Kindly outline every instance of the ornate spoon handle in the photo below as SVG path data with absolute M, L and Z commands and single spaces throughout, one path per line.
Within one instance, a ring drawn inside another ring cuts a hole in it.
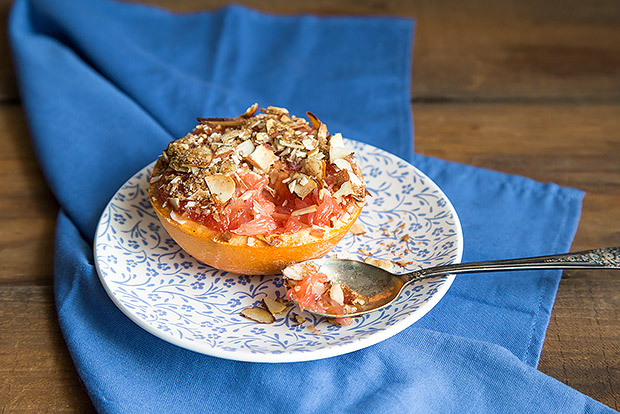
M 423 269 L 400 276 L 406 282 L 452 273 L 483 272 L 511 270 L 557 269 L 620 269 L 620 247 L 609 247 L 572 253 L 525 258 L 464 263 L 447 265 Z

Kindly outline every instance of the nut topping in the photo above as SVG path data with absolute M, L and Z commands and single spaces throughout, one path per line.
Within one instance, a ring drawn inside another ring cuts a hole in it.
M 217 174 L 219 175 L 212 175 L 205 177 L 205 181 L 212 195 L 216 198 L 219 203 L 225 203 L 231 199 L 235 191 L 235 181 L 231 177 L 224 175 Z
M 277 229 L 276 233 L 283 232 L 288 216 L 304 216 L 291 223 L 295 226 L 317 227 L 312 216 L 305 216 L 327 198 L 333 198 L 342 205 L 333 209 L 333 214 L 318 226 L 326 226 L 342 215 L 347 214 L 345 206 L 351 201 L 364 202 L 366 193 L 362 175 L 340 133 L 330 135 L 326 126 L 312 112 L 307 112 L 308 120 L 289 114 L 288 109 L 272 106 L 259 109 L 256 103 L 235 118 L 198 118 L 198 123 L 191 133 L 169 144 L 161 156 L 149 183 L 156 188 L 160 202 L 180 214 L 177 218 L 205 218 L 198 221 L 222 224 L 232 212 L 224 210 L 228 204 L 248 211 L 236 213 L 235 224 L 257 219 L 264 221 L 254 223 L 245 230 L 262 226 L 264 235 Z M 236 232 L 224 224 L 218 230 Z M 320 229 L 313 228 L 314 234 L 321 234 Z M 271 219 L 271 224 L 265 225 Z

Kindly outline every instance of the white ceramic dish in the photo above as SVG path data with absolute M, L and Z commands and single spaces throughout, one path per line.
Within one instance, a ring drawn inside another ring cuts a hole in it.
M 396 303 L 382 310 L 355 319 L 350 326 L 336 326 L 323 319 L 291 307 L 272 324 L 258 324 L 239 315 L 242 309 L 259 304 L 264 297 L 282 296 L 286 290 L 279 276 L 252 276 L 232 274 L 214 269 L 195 260 L 178 247 L 161 226 L 148 200 L 148 181 L 153 163 L 138 172 L 121 187 L 111 200 L 100 218 L 94 245 L 96 264 L 102 284 L 116 305 L 139 326 L 166 341 L 197 352 L 229 359 L 272 363 L 313 360 L 339 355 L 361 349 L 391 337 L 420 319 L 443 297 L 453 281 L 453 275 L 417 283 L 408 287 Z M 398 261 L 396 273 L 423 267 L 460 262 L 463 248 L 463 238 L 458 216 L 446 196 L 428 177 L 406 162 L 380 149 L 353 141 L 348 141 L 362 170 L 372 197 L 358 220 L 368 231 L 363 235 L 348 234 L 330 254 L 343 258 L 363 259 L 369 253 L 375 257 Z M 301 314 L 307 321 L 300 326 L 293 318 L 293 314 Z

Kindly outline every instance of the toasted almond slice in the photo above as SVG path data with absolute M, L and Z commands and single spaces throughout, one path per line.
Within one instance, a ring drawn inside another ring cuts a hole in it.
M 270 312 L 265 309 L 257 307 L 244 308 L 240 313 L 243 317 L 259 323 L 268 324 L 275 322 L 275 318 Z
M 302 163 L 302 172 L 306 174 L 316 178 L 316 179 L 321 180 L 325 177 L 326 171 L 326 165 L 325 161 L 315 158 L 306 158 Z
M 330 144 L 329 151 L 329 156 L 330 162 L 334 163 L 336 160 L 344 158 L 352 153 L 352 151 L 351 151 L 345 147 L 339 147 L 331 146 Z
M 343 183 L 342 184 L 338 190 L 332 196 L 338 200 L 339 200 L 348 195 L 353 194 L 354 190 L 352 185 L 350 181 L 347 181 Z
M 300 209 L 296 210 L 291 213 L 291 216 L 298 216 L 306 214 L 317 211 L 317 206 L 315 203 L 314 205 Z
M 305 176 L 297 182 L 294 188 L 293 192 L 303 200 L 307 196 L 317 187 L 317 182 Z
M 173 209 L 174 210 L 178 210 L 180 206 L 180 203 L 178 198 L 174 197 L 170 198 L 168 198 L 168 202 Z
M 269 113 L 281 115 L 284 114 L 289 114 L 289 113 L 288 109 L 280 107 L 272 106 L 268 106 L 267 108 L 267 112 Z
M 242 118 L 248 118 L 254 116 L 258 108 L 258 104 L 256 103 L 255 103 L 248 108 L 246 110 L 243 114 L 238 117 Z
M 366 229 L 365 228 L 361 223 L 357 222 L 356 222 L 351 226 L 350 231 L 351 233 L 355 235 L 362 235 L 366 233 Z
M 339 304 L 342 305 L 344 304 L 344 292 L 343 292 L 341 284 L 335 284 L 331 286 L 329 293 L 331 298 Z
M 186 223 L 186 220 L 183 219 L 181 215 L 174 211 L 170 211 L 170 215 L 171 219 L 172 219 L 181 225 Z
M 271 149 L 264 144 L 255 147 L 257 148 L 246 158 L 250 163 L 260 170 L 265 170 L 269 168 L 278 158 Z
M 208 118 L 200 117 L 196 119 L 199 121 L 197 122 L 210 124 L 214 125 L 229 126 L 238 126 L 242 125 L 246 122 L 245 119 L 233 118 Z
M 321 123 L 318 129 L 317 136 L 321 142 L 321 140 L 323 140 L 327 139 L 328 133 L 328 132 L 327 128 L 325 124 Z
M 251 139 L 248 139 L 236 146 L 236 149 L 237 153 L 243 157 L 247 157 L 249 155 L 254 151 L 255 147 Z
M 234 179 L 226 175 L 217 174 L 205 177 L 205 181 L 210 191 L 217 200 L 221 203 L 225 203 L 231 199 L 235 191 L 235 183 Z
M 298 314 L 293 314 L 293 318 L 295 322 L 297 322 L 298 325 L 301 325 L 308 321 L 304 318 L 304 317 Z
M 287 278 L 293 280 L 298 280 L 298 281 L 303 279 L 306 271 L 305 267 L 301 264 L 296 264 L 286 267 L 283 271 L 283 275 Z
M 332 164 L 338 168 L 338 170 L 345 170 L 352 171 L 352 169 L 351 165 L 347 160 L 342 158 L 339 158 L 332 161 Z
M 281 313 L 285 311 L 287 307 L 288 306 L 280 301 L 278 301 L 273 299 L 269 297 L 264 297 L 263 302 L 264 304 L 272 315 L 276 315 Z
M 317 129 L 320 127 L 321 123 L 321 122 L 312 112 L 308 111 L 306 113 L 309 119 L 312 126 Z
M 395 264 L 391 261 L 384 259 L 380 259 L 372 257 L 368 257 L 364 259 L 364 262 L 383 269 L 390 272 L 394 270 L 395 266 Z

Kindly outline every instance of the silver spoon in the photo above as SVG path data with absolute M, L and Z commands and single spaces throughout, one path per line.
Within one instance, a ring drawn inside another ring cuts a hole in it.
M 554 269 L 620 269 L 620 246 L 571 253 L 515 259 L 486 261 L 445 265 L 422 269 L 405 274 L 397 275 L 375 266 L 359 261 L 340 259 L 319 259 L 301 263 L 313 263 L 320 266 L 320 272 L 326 274 L 333 284 L 344 284 L 367 299 L 365 303 L 359 307 L 357 312 L 344 315 L 326 314 L 306 309 L 310 312 L 321 316 L 332 317 L 354 317 L 383 308 L 395 300 L 406 285 L 424 279 L 451 274 L 474 272 L 485 272 L 515 270 Z

